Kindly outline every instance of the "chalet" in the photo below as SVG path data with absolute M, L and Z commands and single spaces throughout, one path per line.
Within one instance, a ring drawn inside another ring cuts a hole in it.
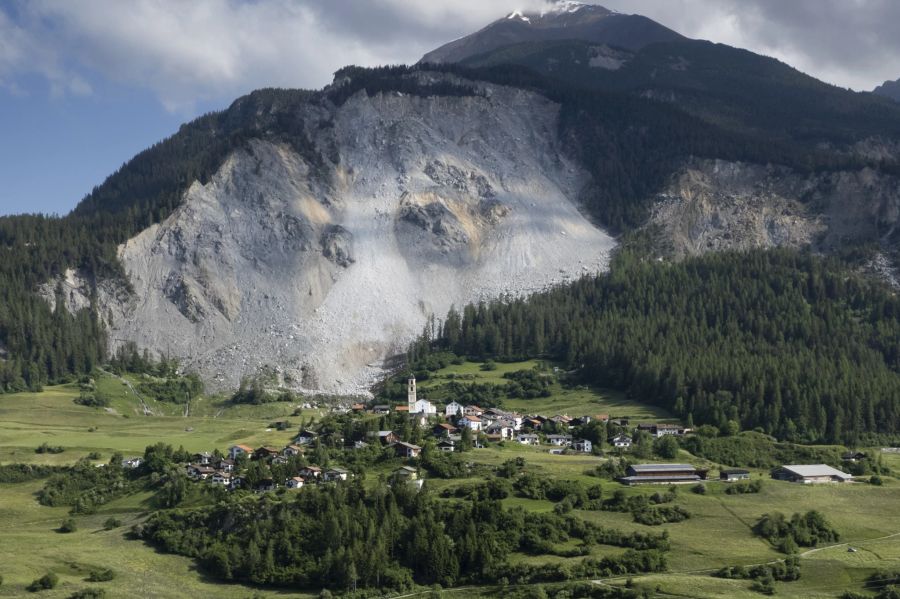
M 260 447 L 254 451 L 252 459 L 257 460 L 270 460 L 273 458 L 278 456 L 280 452 L 277 448 L 271 447 Z
M 217 471 L 209 478 L 211 484 L 216 485 L 230 486 L 232 477 L 232 473 Z
M 285 487 L 289 489 L 299 489 L 303 487 L 304 481 L 302 477 L 296 476 L 298 477 L 292 477 L 285 480 Z
M 213 455 L 209 452 L 202 452 L 200 453 L 193 454 L 191 459 L 192 463 L 202 465 L 211 465 L 214 459 Z
M 397 413 L 411 413 L 410 410 L 410 406 L 408 405 L 398 405 L 394 407 L 394 412 Z
M 384 445 L 389 445 L 397 442 L 401 439 L 392 431 L 378 431 L 373 433 L 369 433 L 371 437 L 376 438 Z
M 567 446 L 571 444 L 572 438 L 570 435 L 563 435 L 553 434 L 546 437 L 547 442 L 555 446 L 559 447 L 563 447 Z
M 229 447 L 229 455 L 230 459 L 234 460 L 238 457 L 242 455 L 247 455 L 248 457 L 253 454 L 253 448 L 249 446 L 240 444 Z
M 244 485 L 245 480 L 242 476 L 232 475 L 230 483 L 228 486 L 230 490 L 234 490 L 242 488 Z
M 867 458 L 867 454 L 863 452 L 857 451 L 849 451 L 842 454 L 841 459 L 845 462 L 856 462 Z
M 304 450 L 300 445 L 292 444 L 285 447 L 281 452 L 283 456 L 288 457 L 294 457 L 298 456 L 304 452 Z
M 322 473 L 321 467 L 313 466 L 308 466 L 301 469 L 298 474 L 307 481 L 316 479 L 320 477 Z
M 477 432 L 482 430 L 483 424 L 480 417 L 475 415 L 470 415 L 466 414 L 468 415 L 461 417 L 457 423 L 460 427 L 467 428 L 473 431 Z
M 273 479 L 269 478 L 265 478 L 258 481 L 254 487 L 254 491 L 258 493 L 273 491 L 276 489 L 276 485 Z
M 415 458 L 419 456 L 421 452 L 421 447 L 400 441 L 392 445 L 399 457 L 408 458 Z
M 523 422 L 523 426 L 532 429 L 530 430 L 540 431 L 543 425 L 543 421 L 539 419 L 535 418 L 526 418 Z
M 436 448 L 440 451 L 445 452 L 455 452 L 455 442 L 449 439 L 445 439 L 440 441 L 436 444 Z
M 390 405 L 377 405 L 373 406 L 373 414 L 390 414 Z
M 235 463 L 234 460 L 228 459 L 221 459 L 214 465 L 217 470 L 230 473 L 234 471 L 235 467 Z
M 141 466 L 144 460 L 140 457 L 131 458 L 122 460 L 122 467 L 126 469 L 135 469 Z
M 572 418 L 567 415 L 556 415 L 552 417 L 551 416 L 550 420 L 558 425 L 567 427 L 571 426 Z
M 843 472 L 825 464 L 817 464 L 815 465 L 788 465 L 775 469 L 772 473 L 772 478 L 784 481 L 807 484 L 839 482 L 846 482 L 852 480 L 852 475 Z
M 466 405 L 463 411 L 464 416 L 474 416 L 479 417 L 483 414 L 484 410 L 479 407 L 480 406 L 474 405 Z
M 539 445 L 539 439 L 538 435 L 534 434 L 527 434 L 520 434 L 515 438 L 520 444 L 527 445 Z
M 323 479 L 327 482 L 347 481 L 348 476 L 348 471 L 340 468 L 329 468 L 323 472 Z
M 720 471 L 720 480 L 724 482 L 731 482 L 750 479 L 750 471 L 743 469 L 724 469 Z
M 513 438 L 514 434 L 514 427 L 508 421 L 502 420 L 492 424 L 485 428 L 485 432 L 489 437 L 495 435 L 499 437 L 499 440 L 509 440 Z
M 392 472 L 391 478 L 396 480 L 411 481 L 417 480 L 418 476 L 418 472 L 416 468 L 408 466 L 401 466 L 401 467 Z
M 455 401 L 453 401 L 446 405 L 444 411 L 445 417 L 450 418 L 454 418 L 462 414 L 464 410 L 464 406 Z
M 209 466 L 191 464 L 186 465 L 186 472 L 189 477 L 200 480 L 205 480 L 214 474 L 215 470 Z
M 582 453 L 591 453 L 593 447 L 591 441 L 586 439 L 579 439 L 574 441 L 573 441 L 571 446 L 574 451 Z
M 619 478 L 620 482 L 627 485 L 648 484 L 685 484 L 706 480 L 708 470 L 696 468 L 688 464 L 642 464 L 629 466 L 626 471 L 626 476 Z
M 293 440 L 293 443 L 297 445 L 307 445 L 313 442 L 319 435 L 313 431 L 307 430 L 301 430 L 296 436 Z
M 434 436 L 439 438 L 448 437 L 451 435 L 457 434 L 460 431 L 456 427 L 450 424 L 446 423 L 438 423 L 432 430 Z
M 632 440 L 630 436 L 626 434 L 619 434 L 611 439 L 610 442 L 614 447 L 625 450 L 629 450 L 632 444 Z

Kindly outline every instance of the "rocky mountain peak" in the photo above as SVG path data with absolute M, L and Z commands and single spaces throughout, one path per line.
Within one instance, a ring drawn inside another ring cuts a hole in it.
M 873 93 L 890 98 L 896 101 L 900 101 L 900 79 L 893 81 L 887 81 L 873 90 Z

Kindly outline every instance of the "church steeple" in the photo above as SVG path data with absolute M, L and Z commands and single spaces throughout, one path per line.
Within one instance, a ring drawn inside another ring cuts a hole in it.
M 416 384 L 416 380 L 414 376 L 411 376 L 408 380 L 408 401 L 409 413 L 414 413 L 417 399 Z

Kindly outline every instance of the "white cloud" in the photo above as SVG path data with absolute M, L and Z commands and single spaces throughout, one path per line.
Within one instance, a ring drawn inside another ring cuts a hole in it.
M 41 74 L 56 94 L 91 94 L 90 81 L 98 77 L 151 90 L 169 110 L 189 113 L 199 101 L 225 101 L 255 88 L 269 86 L 317 88 L 327 83 L 336 69 L 348 64 L 368 65 L 408 63 L 445 42 L 475 30 L 515 9 L 539 9 L 543 0 L 192 0 L 185 2 L 174 0 L 15 0 L 0 6 L 0 86 L 14 88 L 18 74 Z M 610 0 L 601 3 L 620 11 L 642 13 L 687 35 L 737 45 L 776 57 L 824 79 L 867 90 L 884 79 L 900 77 L 900 48 L 893 30 L 900 17 L 895 0 L 653 0 Z

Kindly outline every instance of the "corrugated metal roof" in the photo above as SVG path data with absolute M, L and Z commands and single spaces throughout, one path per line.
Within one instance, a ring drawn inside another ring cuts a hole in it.
M 852 478 L 852 476 L 825 464 L 818 464 L 814 465 L 785 465 L 782 468 L 799 476 L 804 477 L 831 476 L 842 478 Z
M 669 471 L 679 471 L 688 470 L 693 471 L 697 469 L 689 464 L 641 464 L 629 466 L 636 473 L 646 472 Z

